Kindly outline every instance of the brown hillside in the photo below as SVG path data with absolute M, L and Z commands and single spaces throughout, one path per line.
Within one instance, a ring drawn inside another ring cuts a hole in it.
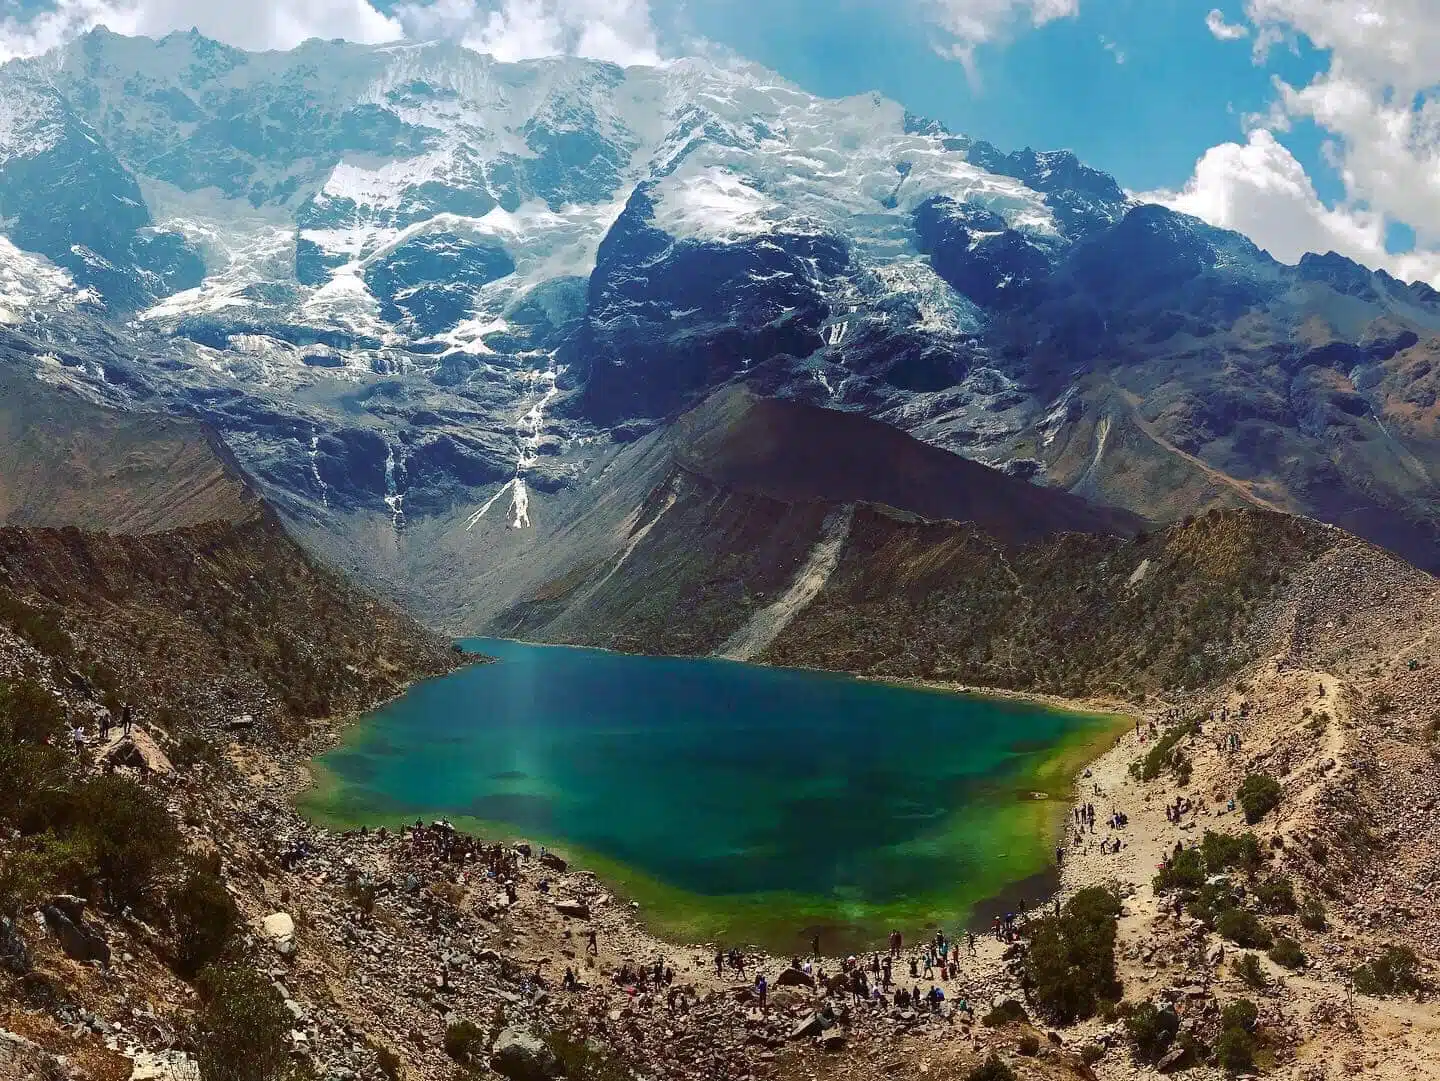
M 733 386 L 720 391 L 678 421 L 674 431 L 677 462 L 722 487 L 788 502 L 870 503 L 889 506 L 933 519 L 971 522 L 995 539 L 1014 544 L 1061 532 L 1130 534 L 1142 523 L 1130 513 L 1096 505 L 1058 490 L 1041 488 L 920 441 L 891 426 L 861 415 L 830 410 L 791 400 L 758 397 L 743 387 Z
M 115 533 L 144 534 L 220 520 L 243 522 L 263 514 L 263 503 L 230 461 L 229 454 L 201 425 L 157 414 L 119 412 L 91 404 L 77 396 L 45 386 L 16 369 L 0 369 L 0 525 L 71 527 Z

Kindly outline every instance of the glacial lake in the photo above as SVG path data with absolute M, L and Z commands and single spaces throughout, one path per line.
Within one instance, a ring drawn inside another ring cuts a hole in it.
M 1021 701 L 925 690 L 833 675 L 704 659 L 663 658 L 481 639 L 462 644 L 496 659 L 414 687 L 404 697 L 360 720 L 342 745 L 315 760 L 316 785 L 299 803 L 312 820 L 334 827 L 393 825 L 442 816 L 483 836 L 545 843 L 602 876 L 632 901 L 652 932 L 673 941 L 760 945 L 780 953 L 801 949 L 819 932 L 826 952 L 880 945 L 892 926 L 913 934 L 939 927 L 953 931 L 1022 900 L 1042 900 L 1075 774 L 1113 742 L 1122 718 L 1052 709 Z

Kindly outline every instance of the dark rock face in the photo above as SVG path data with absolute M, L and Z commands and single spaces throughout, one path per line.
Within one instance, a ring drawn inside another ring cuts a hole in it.
M 934 197 L 916 209 L 913 221 L 921 250 L 927 252 L 937 273 L 955 290 L 982 307 L 1004 310 L 1016 308 L 1035 298 L 1051 270 L 1051 257 L 1041 246 L 1023 234 L 1007 227 L 998 214 L 972 203 L 958 203 L 947 197 Z
M 586 417 L 607 425 L 630 418 L 665 416 L 749 366 L 779 354 L 805 356 L 823 345 L 818 328 L 830 313 L 824 294 L 825 280 L 844 271 L 849 257 L 843 242 L 826 236 L 773 234 L 728 244 L 673 239 L 653 224 L 654 204 L 643 187 L 632 196 L 623 214 L 601 244 L 589 289 L 587 317 L 579 338 L 578 357 L 590 377 L 582 400 Z
M 431 336 L 456 325 L 473 311 L 474 295 L 480 287 L 514 272 L 515 265 L 502 246 L 454 234 L 429 233 L 407 241 L 367 268 L 364 281 L 381 303 L 381 314 L 388 322 L 408 324 L 418 336 Z
M 117 310 L 132 310 L 173 292 L 198 286 L 204 277 L 204 263 L 177 233 L 155 231 L 137 181 L 89 127 L 51 90 L 34 106 L 51 112 L 49 129 L 33 138 L 40 148 L 27 153 L 31 140 L 21 142 L 21 151 L 0 166 L 0 219 L 8 219 L 7 233 L 17 246 L 43 254 L 70 272 L 79 285 L 92 287 Z
M 109 947 L 103 936 L 86 924 L 83 918 L 83 910 L 72 903 L 76 899 L 58 898 L 40 908 L 48 929 L 55 935 L 67 956 L 76 961 L 87 962 L 94 961 L 107 966 L 111 955 Z

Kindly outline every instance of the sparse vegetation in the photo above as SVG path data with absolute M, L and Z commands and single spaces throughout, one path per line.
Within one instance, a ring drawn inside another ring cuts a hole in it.
M 1247 823 L 1254 824 L 1258 822 L 1279 804 L 1283 792 L 1279 783 L 1274 777 L 1265 774 L 1250 774 L 1244 780 L 1239 789 L 1237 797 L 1243 809 Z
M 1125 1017 L 1125 1027 L 1133 1046 L 1137 1061 L 1154 1064 L 1168 1051 L 1179 1030 L 1179 1017 L 1172 1008 L 1161 1009 L 1147 1000 L 1135 1006 Z
M 1277 874 L 1268 877 L 1254 887 L 1256 898 L 1261 907 L 1272 914 L 1293 914 L 1298 907 L 1292 883 L 1288 876 Z
M 1191 719 L 1166 731 L 1143 758 L 1131 764 L 1130 771 L 1138 779 L 1146 781 L 1153 780 L 1168 769 L 1177 775 L 1177 784 L 1187 784 L 1192 766 L 1189 759 L 1179 750 L 1180 743 L 1194 734 L 1198 729 L 1197 721 Z M 1178 775 L 1183 772 L 1186 779 L 1180 780 Z
M 1113 956 L 1120 902 L 1115 892 L 1093 886 L 1080 891 L 1068 901 L 1059 915 L 1046 917 L 1033 923 L 1029 950 L 1026 955 L 1024 973 L 1033 1004 L 1052 1022 L 1063 1025 L 1095 1015 L 1102 1001 L 1117 1001 L 1122 993 Z
M 1247 952 L 1238 956 L 1232 964 L 1232 970 L 1237 978 L 1248 987 L 1253 990 L 1263 990 L 1268 987 L 1271 981 L 1260 962 L 1256 954 Z
M 1418 996 L 1427 989 L 1419 973 L 1419 960 L 1414 951 L 1406 946 L 1389 945 L 1385 948 L 1378 957 L 1355 968 L 1351 973 L 1355 990 L 1363 994 L 1382 997 L 1400 994 Z
M 1252 1001 L 1240 999 L 1227 1004 L 1221 1014 L 1221 1030 L 1215 1045 L 1215 1053 L 1218 1063 L 1231 1074 L 1246 1072 L 1254 1067 L 1257 1048 L 1255 1034 L 1259 1012 Z
M 1016 1081 L 1016 1076 L 1011 1068 L 992 1052 L 983 1062 L 970 1070 L 966 1076 L 966 1081 Z
M 1204 885 L 1206 877 L 1206 860 L 1199 849 L 1189 848 L 1174 853 L 1165 862 L 1153 880 L 1153 888 L 1157 894 L 1173 890 L 1197 890 Z
M 1308 897 L 1299 910 L 1299 923 L 1305 929 L 1316 932 L 1321 932 L 1327 929 L 1328 923 L 1324 903 L 1318 897 Z
M 190 978 L 220 959 L 233 938 L 240 919 L 235 903 L 219 878 L 207 870 L 194 868 L 171 893 L 169 900 L 176 943 L 176 966 L 181 975 Z
M 1029 1021 L 1029 1016 L 1023 1005 L 1015 999 L 1007 999 L 990 1010 L 982 1019 L 982 1023 L 989 1027 L 1001 1027 L 1008 1024 Z
M 238 965 L 207 968 L 199 983 L 204 1003 L 197 1022 L 200 1033 L 199 1067 L 206 1081 L 279 1081 L 288 1077 L 290 1065 L 288 1035 L 292 1022 L 280 996 L 265 978 L 251 969 Z
M 1264 857 L 1259 841 L 1252 831 L 1237 836 L 1207 830 L 1203 836 L 1200 847 L 1208 873 L 1217 874 L 1232 870 L 1254 873 L 1264 864 Z
M 485 1035 L 478 1025 L 468 1019 L 462 1019 L 448 1025 L 444 1035 L 444 1049 L 451 1058 L 462 1065 L 469 1065 L 479 1053 L 483 1052 L 486 1044 Z
M 1237 907 L 1232 907 L 1220 913 L 1215 920 L 1215 929 L 1224 937 L 1242 947 L 1253 949 L 1268 949 L 1273 943 L 1273 937 L 1269 931 L 1251 911 Z
M 1280 937 L 1271 948 L 1268 955 L 1271 960 L 1282 967 L 1294 970 L 1303 968 L 1308 965 L 1308 959 L 1300 945 L 1295 939 L 1288 937 Z
M 1025 1057 L 1035 1057 L 1040 1051 L 1040 1041 L 1038 1036 L 1033 1033 L 1025 1033 L 1017 1042 L 1016 1049 L 1018 1054 Z

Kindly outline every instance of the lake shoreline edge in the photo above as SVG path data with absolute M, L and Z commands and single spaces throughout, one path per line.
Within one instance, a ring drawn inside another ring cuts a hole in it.
M 1115 751 L 1132 721 L 1145 714 L 1139 704 L 1111 698 L 1073 698 L 1041 692 L 1027 692 L 929 680 L 875 677 L 836 670 L 735 661 L 717 657 L 636 654 L 603 648 L 599 651 L 624 656 L 713 661 L 816 674 L 959 697 L 1012 702 L 1105 720 L 1103 731 L 1075 740 L 1062 740 L 1036 766 L 1029 779 L 1039 780 L 1061 765 L 1064 780 L 1031 792 L 1046 822 L 1041 831 L 1047 846 L 1062 840 L 1066 812 L 1077 803 L 1081 777 Z M 623 904 L 636 932 L 662 950 L 714 944 L 703 936 L 665 933 L 647 913 L 661 907 L 654 899 L 664 893 L 687 898 L 690 892 L 664 883 L 643 871 L 560 839 L 547 846 L 571 860 L 573 871 L 588 871 Z M 309 742 L 304 761 L 297 763 L 302 778 L 291 786 L 290 804 L 296 813 L 313 826 L 335 830 L 379 825 L 378 818 L 397 825 L 402 816 L 395 813 L 360 814 L 353 820 L 328 814 L 319 807 L 326 789 L 339 783 L 318 760 L 363 730 L 363 718 L 391 704 L 431 679 L 416 680 L 392 698 L 365 711 L 328 720 L 322 736 Z M 1063 886 L 1059 867 L 1052 863 L 972 902 L 968 926 L 976 931 L 992 911 L 1003 911 L 1031 885 L 1043 888 L 1037 904 L 1046 905 Z M 479 836 L 510 842 L 545 840 L 532 832 L 507 824 L 430 811 L 425 817 L 442 816 Z M 541 648 L 591 650 L 597 647 L 506 639 L 493 640 Z M 478 664 L 506 663 L 479 650 L 469 651 L 464 644 L 475 639 L 457 639 L 455 644 Z M 791 894 L 743 894 L 757 908 Z

